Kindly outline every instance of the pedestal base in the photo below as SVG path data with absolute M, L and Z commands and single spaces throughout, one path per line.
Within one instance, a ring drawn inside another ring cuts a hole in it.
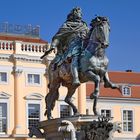
M 111 118 L 109 118 L 102 116 L 84 115 L 80 115 L 78 116 L 74 116 L 66 118 L 61 118 L 43 121 L 39 123 L 38 128 L 34 127 L 31 129 L 30 130 L 29 136 L 31 137 L 34 135 L 38 138 L 45 138 L 45 140 L 113 140 L 113 135 L 115 131 L 121 132 L 120 122 L 117 122 L 113 123 L 109 122 Z M 44 133 L 43 133 L 39 130 L 43 129 L 44 131 Z
M 70 140 L 84 140 L 85 135 L 84 134 L 83 132 L 82 134 L 81 127 L 88 124 L 89 124 L 93 122 L 93 120 L 98 120 L 98 118 L 97 116 L 81 115 L 79 116 L 74 116 L 66 118 L 61 118 L 49 120 L 40 122 L 39 128 L 43 129 L 45 133 L 45 136 L 46 140 L 65 140 L 63 139 Z M 75 132 L 75 136 L 73 136 L 74 134 Z

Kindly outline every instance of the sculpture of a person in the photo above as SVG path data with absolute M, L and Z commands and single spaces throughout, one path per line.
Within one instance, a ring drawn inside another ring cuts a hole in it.
M 53 63 L 52 71 L 53 70 L 54 70 L 59 66 L 65 61 L 68 59 L 71 59 L 71 71 L 73 79 L 73 85 L 77 85 L 76 86 L 80 85 L 80 83 L 78 75 L 78 66 L 79 56 L 82 50 L 83 46 L 83 41 L 85 38 L 89 30 L 86 24 L 82 19 L 82 12 L 80 8 L 79 7 L 75 7 L 77 8 L 72 9 L 70 13 L 68 14 L 67 19 L 54 36 L 52 40 L 50 48 L 46 53 L 44 56 L 46 55 L 53 50 L 55 50 L 57 47 L 57 53 L 52 63 Z

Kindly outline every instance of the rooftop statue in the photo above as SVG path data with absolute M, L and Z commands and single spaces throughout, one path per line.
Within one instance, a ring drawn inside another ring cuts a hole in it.
M 100 83 L 104 81 L 104 86 L 107 88 L 119 88 L 119 86 L 110 82 L 107 70 L 109 61 L 105 53 L 106 48 L 109 46 L 109 35 L 110 29 L 109 22 L 108 18 L 104 17 L 97 16 L 96 18 L 92 20 L 90 26 L 90 31 L 86 24 L 82 19 L 82 13 L 80 8 L 76 7 L 68 14 L 67 19 L 53 38 L 50 49 L 46 51 L 42 58 L 49 54 L 53 50 L 57 49 L 57 53 L 53 61 L 50 63 L 48 71 L 49 75 L 49 92 L 45 98 L 46 104 L 46 110 L 45 115 L 47 115 L 48 119 L 52 118 L 51 112 L 55 106 L 55 102 L 59 96 L 59 89 L 60 85 L 67 87 L 68 91 L 65 100 L 65 102 L 69 104 L 73 108 L 74 115 L 78 114 L 78 111 L 75 105 L 72 103 L 71 98 L 80 84 L 89 81 L 95 82 L 95 90 L 91 93 L 90 98 L 94 100 L 93 111 L 96 116 L 98 113 L 96 109 L 98 99 L 100 91 Z

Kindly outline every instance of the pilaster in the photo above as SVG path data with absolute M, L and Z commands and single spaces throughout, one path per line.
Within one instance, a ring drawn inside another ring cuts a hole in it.
M 86 84 L 84 83 L 83 85 L 82 83 L 78 89 L 78 109 L 80 114 L 86 114 Z
M 22 134 L 25 134 L 25 126 L 24 128 L 23 123 L 25 121 L 23 121 L 25 117 L 24 111 L 20 111 L 23 109 L 24 103 L 23 97 L 22 94 L 23 90 L 22 85 L 23 85 L 22 80 L 22 76 L 21 76 L 23 72 L 23 70 L 19 68 L 15 67 L 14 67 L 13 71 L 14 79 L 14 101 L 15 99 L 14 104 L 15 102 L 14 107 L 15 111 L 14 115 L 15 121 L 14 119 L 15 123 L 14 134 L 15 137 Z

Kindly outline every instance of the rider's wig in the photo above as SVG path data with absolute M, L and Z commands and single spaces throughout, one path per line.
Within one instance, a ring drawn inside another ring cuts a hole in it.
M 81 17 L 79 17 L 79 20 L 83 19 L 82 18 L 82 11 L 80 7 L 76 7 L 74 8 L 73 8 L 69 14 L 67 16 L 67 21 L 74 21 L 75 19 L 75 15 L 79 13 L 80 11 Z

